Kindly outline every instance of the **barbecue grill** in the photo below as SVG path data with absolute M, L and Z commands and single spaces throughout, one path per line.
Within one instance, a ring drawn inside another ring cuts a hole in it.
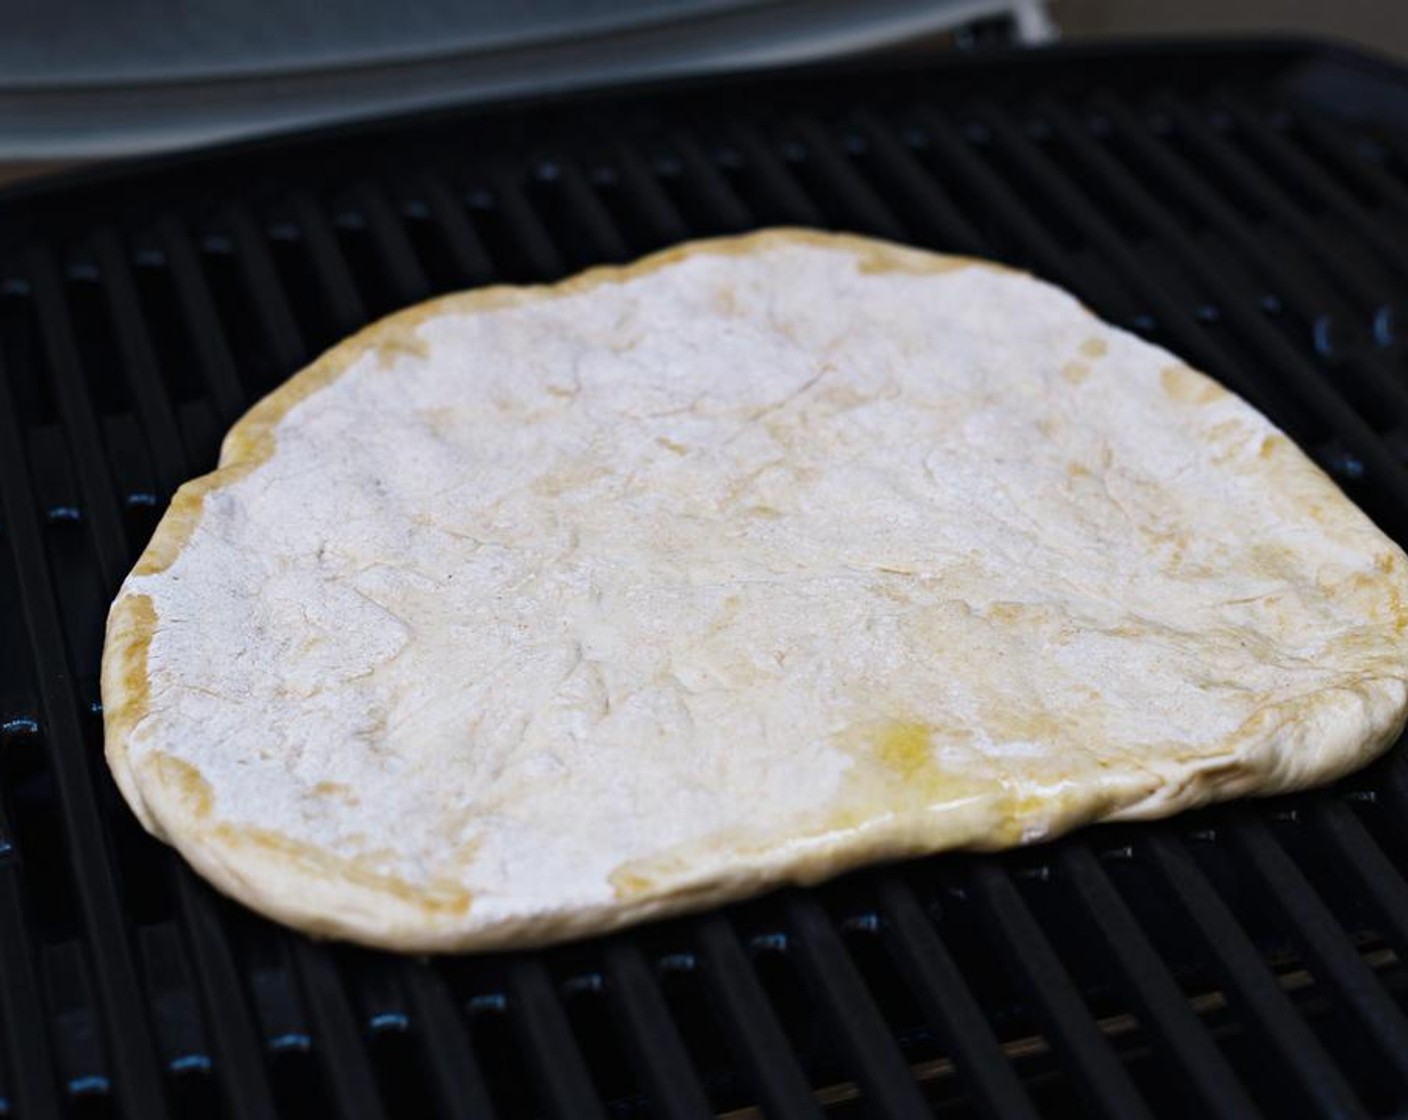
M 221 435 L 243 409 L 334 341 L 384 312 L 439 292 L 497 281 L 542 281 L 693 237 L 782 223 L 838 228 L 1003 260 L 1068 286 L 1104 317 L 1178 352 L 1264 409 L 1400 542 L 1408 530 L 1408 72 L 1336 48 L 1286 43 L 1061 50 L 668 86 L 642 92 L 448 113 L 156 162 L 12 190 L 0 200 L 0 1117 L 684 1117 L 1391 1116 L 1408 1109 L 1408 769 L 1401 750 L 1328 792 L 1218 808 L 1150 826 L 1104 826 L 1010 855 L 931 857 L 547 952 L 419 960 L 312 942 L 225 902 L 137 827 L 105 772 L 97 675 L 105 607 L 180 480 L 212 466 Z

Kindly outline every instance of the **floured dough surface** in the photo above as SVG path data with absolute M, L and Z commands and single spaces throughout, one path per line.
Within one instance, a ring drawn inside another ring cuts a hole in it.
M 414 951 L 519 946 L 588 933 L 910 853 L 1023 844 L 1091 820 L 1157 816 L 1214 799 L 1323 782 L 1365 761 L 1397 736 L 1405 712 L 1405 557 L 1281 433 L 1249 406 L 1165 352 L 1101 323 L 1063 292 L 1020 273 L 851 237 L 780 231 L 681 247 L 626 269 L 594 271 L 558 287 L 467 292 L 396 315 L 344 343 L 256 407 L 228 436 L 218 471 L 184 486 L 112 608 L 103 668 L 108 760 L 137 816 L 223 890 L 268 915 L 316 933 Z

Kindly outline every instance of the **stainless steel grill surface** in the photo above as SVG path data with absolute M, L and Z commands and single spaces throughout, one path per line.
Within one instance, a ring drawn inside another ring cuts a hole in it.
M 379 314 L 437 292 L 495 281 L 542 281 L 692 237 L 781 222 L 841 228 L 1024 265 L 1078 293 L 1101 315 L 1170 347 L 1245 395 L 1287 429 L 1392 535 L 1408 541 L 1408 74 L 1327 47 L 1247 44 L 1235 47 L 1069 50 L 678 87 L 609 98 L 453 113 L 46 183 L 0 197 L 0 1117 L 298 1117 L 1107 1116 L 1391 1116 L 1408 1109 L 1408 771 L 1401 751 L 1327 793 L 1219 809 L 1150 827 L 1104 827 L 1002 858 L 936 857 L 548 953 L 418 961 L 311 943 L 226 904 L 136 826 L 105 772 L 97 678 L 105 606 L 179 481 L 212 465 L 220 436 L 245 407 L 328 345 Z

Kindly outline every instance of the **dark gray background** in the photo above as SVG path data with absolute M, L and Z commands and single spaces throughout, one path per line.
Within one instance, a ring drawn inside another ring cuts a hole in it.
M 1050 11 L 1066 38 L 1074 39 L 1097 35 L 1222 33 L 1292 31 L 1345 39 L 1387 53 L 1408 58 L 1408 0 L 1051 0 Z

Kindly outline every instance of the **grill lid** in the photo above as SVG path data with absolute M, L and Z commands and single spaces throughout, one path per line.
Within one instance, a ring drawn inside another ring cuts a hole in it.
M 871 0 L 863 6 L 841 0 L 518 0 L 371 0 L 330 5 L 326 0 L 186 0 L 180 5 L 72 0 L 63 6 L 30 5 L 24 19 L 10 20 L 0 41 L 0 160 L 78 160 L 170 150 L 429 107 L 555 93 L 665 77 L 713 73 L 908 48 L 915 41 L 966 48 L 988 44 L 1045 41 L 1053 35 L 1043 0 Z
M 96 677 L 105 606 L 177 483 L 212 464 L 221 434 L 243 408 L 326 346 L 382 312 L 440 291 L 498 280 L 543 280 L 687 238 L 782 222 L 844 228 L 1027 266 L 1076 292 L 1102 316 L 1170 347 L 1242 392 L 1287 429 L 1399 541 L 1408 540 L 1408 405 L 1399 317 L 1408 292 L 1408 82 L 1398 71 L 1325 48 L 1249 47 L 1053 53 L 896 72 L 751 81 L 372 129 L 10 192 L 0 214 L 0 1116 L 656 1116 L 977 1115 L 1393 1115 L 1407 1106 L 1408 772 L 1398 753 L 1328 793 L 1225 808 L 1146 827 L 1108 826 L 1004 857 L 939 856 L 547 953 L 418 961 L 311 943 L 220 900 L 134 824 L 103 767 Z

